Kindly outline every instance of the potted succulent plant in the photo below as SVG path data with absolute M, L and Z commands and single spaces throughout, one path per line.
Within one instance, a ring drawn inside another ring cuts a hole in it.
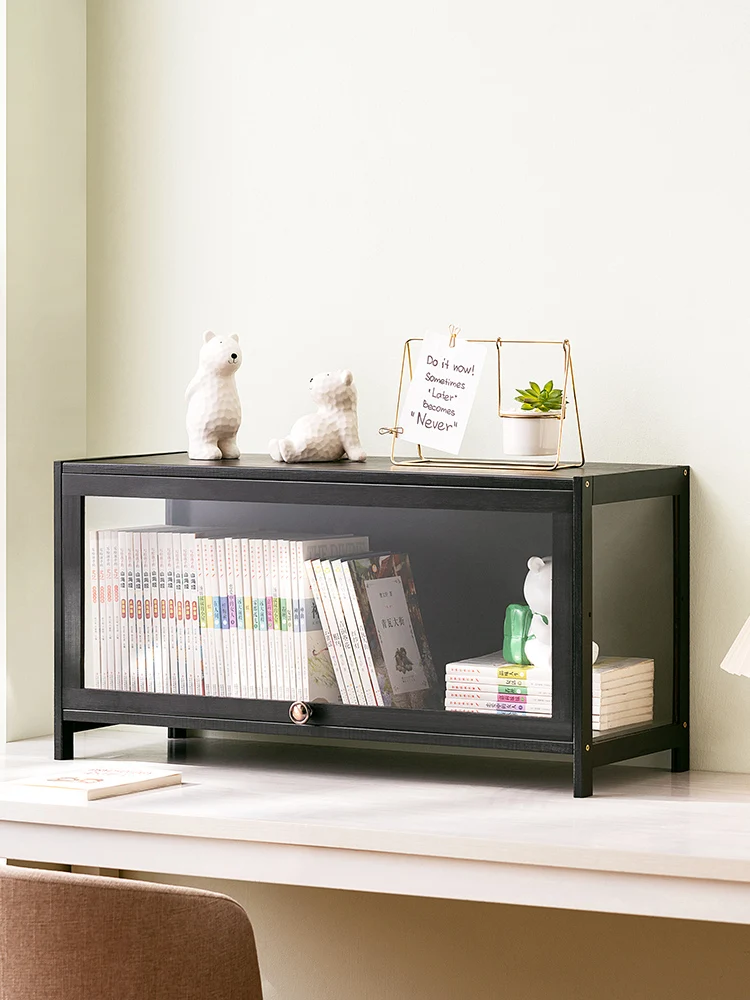
M 503 445 L 505 454 L 531 457 L 557 454 L 558 440 L 561 427 L 563 397 L 562 389 L 554 388 L 553 381 L 549 381 L 542 387 L 532 380 L 526 389 L 518 389 L 515 399 L 520 404 L 520 412 L 503 414 Z

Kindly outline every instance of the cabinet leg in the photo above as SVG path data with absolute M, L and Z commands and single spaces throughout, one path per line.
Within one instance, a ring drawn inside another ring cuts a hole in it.
M 686 743 L 683 747 L 672 749 L 671 754 L 671 771 L 675 773 L 684 772 L 690 770 L 690 763 L 689 744 Z
M 74 758 L 74 745 L 75 723 L 61 721 L 55 723 L 54 746 L 54 756 L 56 760 L 69 760 Z
M 590 753 L 583 751 L 578 755 L 574 755 L 574 797 L 590 797 L 593 793 L 593 767 L 591 763 Z
M 170 727 L 168 729 L 168 739 L 187 739 L 187 729 Z

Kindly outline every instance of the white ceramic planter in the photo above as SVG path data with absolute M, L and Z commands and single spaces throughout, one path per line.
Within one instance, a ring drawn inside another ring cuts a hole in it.
M 560 428 L 560 421 L 554 414 L 526 413 L 515 416 L 502 416 L 503 438 L 503 450 L 506 455 L 515 456 L 534 457 L 556 455 Z

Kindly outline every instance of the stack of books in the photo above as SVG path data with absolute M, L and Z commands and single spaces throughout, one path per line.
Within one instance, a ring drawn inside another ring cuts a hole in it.
M 158 526 L 150 528 L 95 531 L 90 533 L 90 568 L 92 669 L 87 680 L 92 687 L 131 691 L 416 708 L 439 707 L 438 686 L 407 554 L 369 552 L 368 536 L 226 537 L 225 531 Z
M 501 715 L 522 714 L 529 716 L 549 718 L 552 714 L 552 677 L 551 670 L 539 667 L 521 666 L 507 662 L 501 651 L 483 656 L 447 663 L 446 668 L 445 710 Z
M 381 552 L 306 561 L 306 569 L 338 686 L 345 704 L 407 708 L 439 708 L 438 687 L 408 555 L 403 553 Z
M 450 663 L 446 666 L 445 710 L 500 715 L 523 714 L 530 717 L 550 718 L 552 714 L 552 673 L 550 669 L 512 664 L 504 660 L 502 651 L 483 656 Z M 653 717 L 654 660 L 650 659 L 614 657 L 599 657 L 593 669 L 592 724 L 595 733 L 651 722 Z
M 626 658 L 606 656 L 598 659 L 593 670 L 593 730 L 598 733 L 617 728 L 641 724 L 653 721 L 654 659 Z
M 158 527 L 90 532 L 90 568 L 92 668 L 87 682 L 94 687 L 130 691 L 252 698 L 341 702 L 341 697 L 305 567 L 306 560 L 346 555 L 368 549 L 369 538 L 348 536 L 267 538 L 226 537 L 226 531 Z

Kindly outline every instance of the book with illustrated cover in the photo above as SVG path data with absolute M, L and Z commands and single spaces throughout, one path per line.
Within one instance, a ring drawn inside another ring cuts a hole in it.
M 409 558 L 406 553 L 389 553 L 347 558 L 358 603 L 384 704 L 396 707 L 418 709 L 441 709 L 442 693 L 439 689 L 422 617 Z
M 180 784 L 182 780 L 181 772 L 148 767 L 135 763 L 129 764 L 117 764 L 92 766 L 55 772 L 52 768 L 44 776 L 16 779 L 8 784 L 49 791 L 53 800 L 66 801 L 88 801 L 140 791 Z

